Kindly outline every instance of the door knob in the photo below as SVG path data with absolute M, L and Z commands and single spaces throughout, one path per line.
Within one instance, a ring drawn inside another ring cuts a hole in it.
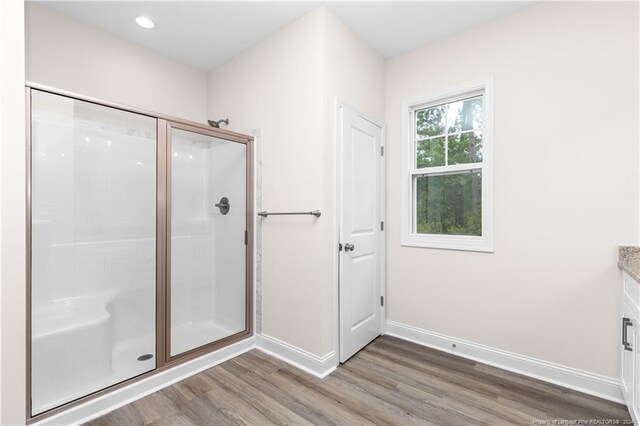
M 355 247 L 353 244 L 347 243 L 344 246 L 344 250 L 347 251 L 352 251 L 356 248 Z

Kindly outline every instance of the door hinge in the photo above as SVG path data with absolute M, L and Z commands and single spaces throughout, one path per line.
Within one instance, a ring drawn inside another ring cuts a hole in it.
M 380 300 L 381 306 L 384 306 L 384 296 L 381 296 Z
M 248 232 L 246 229 L 244 232 L 244 244 L 247 245 L 248 245 Z
M 381 146 L 381 156 L 384 156 L 384 146 Z
M 380 226 L 381 231 L 384 231 L 384 221 L 381 221 Z

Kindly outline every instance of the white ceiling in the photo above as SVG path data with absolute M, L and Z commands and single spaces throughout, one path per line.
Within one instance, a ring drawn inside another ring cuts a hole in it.
M 482 1 L 464 2 L 431 1 L 415 2 L 381 1 L 376 2 L 256 1 L 45 1 L 43 5 L 93 26 L 203 70 L 209 70 L 223 63 L 277 30 L 320 5 L 324 4 L 372 47 L 385 57 L 391 57 L 526 7 L 532 3 L 519 1 L 489 2 Z M 135 24 L 134 18 L 141 15 L 151 18 L 156 24 L 155 29 L 145 30 Z
M 422 1 L 403 2 L 397 1 L 351 2 L 334 2 L 326 4 L 335 14 L 372 47 L 382 55 L 387 58 L 412 50 L 444 37 L 451 35 L 530 6 L 533 2 L 515 1 Z

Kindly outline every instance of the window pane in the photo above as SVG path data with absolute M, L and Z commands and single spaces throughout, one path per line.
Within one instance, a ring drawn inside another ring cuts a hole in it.
M 468 132 L 460 134 L 448 136 L 448 165 L 463 164 L 482 162 L 482 133 L 476 132 Z
M 482 131 L 483 101 L 482 95 L 477 97 L 455 102 L 448 104 L 447 123 L 449 133 L 454 133 L 469 130 Z
M 420 139 L 431 136 L 437 136 L 444 135 L 446 131 L 446 117 L 448 108 L 448 104 L 427 109 L 416 111 L 416 139 Z
M 426 140 L 417 141 L 416 162 L 416 167 L 419 168 L 439 166 L 445 165 L 445 137 L 438 137 Z
M 477 171 L 434 176 L 419 176 L 414 179 L 416 194 L 416 227 L 415 232 L 419 234 L 438 234 L 482 236 L 481 221 L 481 184 L 482 176 L 481 171 Z

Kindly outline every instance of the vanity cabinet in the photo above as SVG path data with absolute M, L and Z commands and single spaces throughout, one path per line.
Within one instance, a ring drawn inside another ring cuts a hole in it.
M 634 422 L 634 424 L 638 424 L 640 409 L 640 301 L 640 284 L 631 277 L 625 272 L 623 272 L 623 288 L 619 323 L 620 327 L 621 381 L 622 392 L 627 406 Z

